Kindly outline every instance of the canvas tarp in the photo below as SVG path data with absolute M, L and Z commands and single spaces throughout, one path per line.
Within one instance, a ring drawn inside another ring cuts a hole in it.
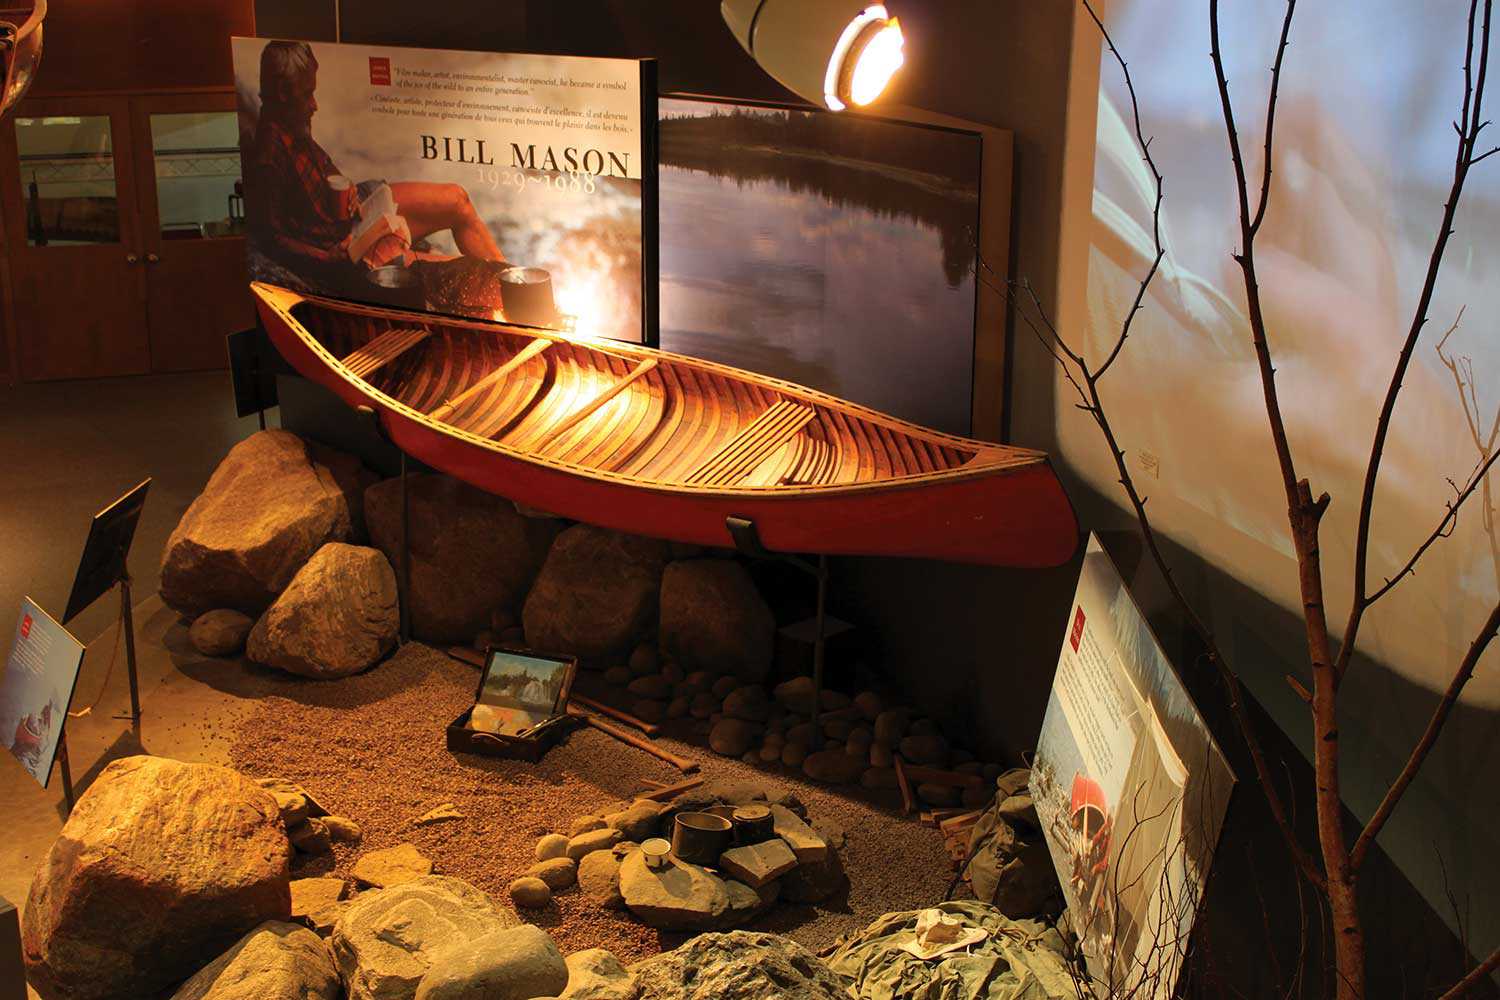
M 937 905 L 945 917 L 988 932 L 983 940 L 963 950 L 925 961 L 906 951 L 905 946 L 917 940 L 917 926 L 922 910 L 895 912 L 879 918 L 834 952 L 827 964 L 851 983 L 851 994 L 861 1000 L 1073 1000 L 1077 994 L 1062 951 L 1064 944 L 1059 933 L 1038 921 L 1009 919 L 993 906 L 974 901 L 951 901 Z

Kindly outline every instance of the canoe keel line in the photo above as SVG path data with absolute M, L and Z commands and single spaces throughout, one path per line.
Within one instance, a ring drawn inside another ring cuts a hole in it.
M 765 545 L 777 551 L 902 556 L 1020 567 L 1054 566 L 1068 560 L 1077 545 L 1078 527 L 1070 504 L 1044 453 L 968 439 L 926 429 L 804 387 L 716 364 L 622 343 L 581 341 L 548 331 L 361 306 L 254 282 L 255 301 L 271 340 L 299 373 L 331 390 L 351 406 L 371 406 L 392 442 L 419 461 L 488 491 L 539 509 L 617 530 L 712 546 L 733 546 L 725 518 L 753 520 Z

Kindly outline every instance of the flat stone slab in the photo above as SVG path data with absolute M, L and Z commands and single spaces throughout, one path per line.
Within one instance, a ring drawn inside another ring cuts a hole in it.
M 730 896 L 724 881 L 703 868 L 671 858 L 663 869 L 653 870 L 646 865 L 643 853 L 638 851 L 628 854 L 620 865 L 620 891 L 626 907 L 638 918 L 650 926 L 665 929 L 697 930 L 715 926 L 730 907 Z
M 433 869 L 433 862 L 424 856 L 410 843 L 404 843 L 394 847 L 370 852 L 357 859 L 351 872 L 359 882 L 378 888 L 385 888 L 410 882 L 431 874 Z
M 807 864 L 825 861 L 830 849 L 827 841 L 795 813 L 784 806 L 771 804 L 774 833 L 791 848 L 799 863 Z
M 791 847 L 778 837 L 760 843 L 728 850 L 721 855 L 719 867 L 729 876 L 752 888 L 759 888 L 797 867 L 798 861 Z
M 347 894 L 347 885 L 342 879 L 321 877 L 317 878 L 293 879 L 290 884 L 291 894 L 291 915 L 293 919 L 304 918 L 324 907 L 343 900 Z

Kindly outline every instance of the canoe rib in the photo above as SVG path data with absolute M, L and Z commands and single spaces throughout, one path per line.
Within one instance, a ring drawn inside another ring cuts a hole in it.
M 486 388 L 496 383 L 552 345 L 552 341 L 539 338 L 532 341 L 505 363 L 481 379 L 428 414 L 432 418 L 441 421 L 447 420 L 461 405 Z

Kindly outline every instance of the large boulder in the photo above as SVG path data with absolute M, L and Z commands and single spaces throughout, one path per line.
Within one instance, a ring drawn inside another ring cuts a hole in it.
M 716 926 L 730 905 L 730 897 L 724 881 L 704 868 L 671 858 L 663 869 L 653 870 L 646 865 L 643 852 L 638 851 L 628 854 L 622 861 L 619 872 L 619 889 L 625 905 L 639 920 L 657 929 L 694 930 Z
M 357 539 L 365 475 L 355 460 L 330 450 L 311 446 L 287 431 L 267 430 L 255 434 L 236 445 L 221 462 L 198 498 L 191 504 L 167 542 L 162 559 L 160 596 L 169 607 L 190 617 L 218 608 L 231 608 L 256 616 L 268 606 L 302 566 L 325 542 Z
M 776 624 L 772 612 L 739 562 L 721 559 L 695 559 L 671 563 L 662 576 L 659 646 L 686 671 L 704 670 L 734 676 L 747 683 L 761 684 L 770 672 Z
M 297 925 L 272 921 L 261 925 L 243 937 L 231 948 L 193 976 L 172 995 L 172 1000 L 342 1000 L 342 986 L 324 941 L 311 930 Z
M 246 654 L 252 661 L 308 677 L 323 679 L 342 677 L 367 669 L 386 655 L 396 645 L 399 629 L 399 610 L 395 576 L 385 556 L 376 549 L 331 542 L 318 550 L 250 631 Z
M 151 995 L 183 979 L 265 920 L 286 921 L 290 914 L 289 865 L 291 851 L 275 800 L 250 780 L 227 768 L 137 755 L 110 763 L 82 796 L 34 876 L 23 920 L 23 948 L 28 978 L 44 1000 L 88 1000 Z
M 235 655 L 243 649 L 255 621 L 250 616 L 232 609 L 217 609 L 198 616 L 189 627 L 189 640 L 196 650 L 203 655 L 219 657 Z
M 517 927 L 496 931 L 479 938 L 447 948 L 437 953 L 416 991 L 415 1000 L 524 1000 L 557 994 L 567 986 L 570 971 L 551 937 L 537 926 L 524 924 Z
M 676 949 L 648 958 L 630 967 L 641 1000 L 762 1000 L 773 997 L 794 997 L 798 1000 L 849 1000 L 845 982 L 811 952 L 790 939 L 772 934 L 741 931 L 702 934 Z
M 667 559 L 667 543 L 578 523 L 558 535 L 524 605 L 522 618 L 526 641 L 531 647 L 593 658 L 627 654 L 650 631 L 655 622 L 663 570 Z
M 488 628 L 494 609 L 517 607 L 531 584 L 558 529 L 556 522 L 522 517 L 511 502 L 442 474 L 421 474 L 407 478 L 410 569 L 409 615 L 412 633 L 420 639 L 440 643 L 469 642 L 480 630 Z M 398 478 L 376 483 L 365 492 L 365 511 L 372 542 L 386 554 L 392 566 L 399 567 L 402 547 L 401 482 Z
M 336 965 L 347 987 L 349 1000 L 411 1000 L 439 953 L 519 924 L 514 912 L 501 908 L 485 893 L 463 881 L 445 876 L 428 876 L 390 888 L 364 893 L 353 901 L 334 926 L 330 941 Z

